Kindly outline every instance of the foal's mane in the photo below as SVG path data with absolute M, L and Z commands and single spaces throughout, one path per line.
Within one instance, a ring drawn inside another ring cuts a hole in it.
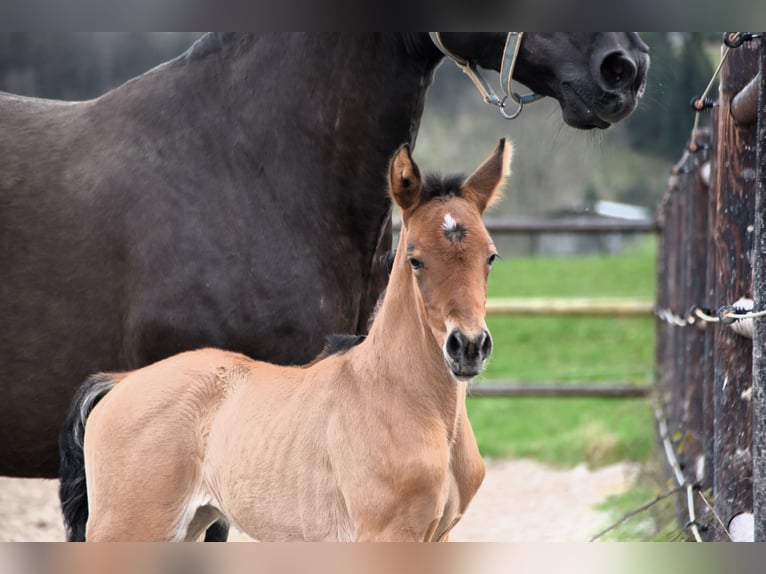
M 437 173 L 427 173 L 425 177 L 423 185 L 423 196 L 425 199 L 424 204 L 431 200 L 436 198 L 447 199 L 451 197 L 462 197 L 462 192 L 461 188 L 467 177 L 461 174 L 454 174 L 443 176 Z

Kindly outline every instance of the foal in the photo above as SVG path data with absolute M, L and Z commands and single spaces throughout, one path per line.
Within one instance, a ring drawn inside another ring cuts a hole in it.
M 496 252 L 480 215 L 497 194 L 508 171 L 511 147 L 503 139 L 495 151 L 469 178 L 423 179 L 406 145 L 392 158 L 389 171 L 389 192 L 402 211 L 403 226 L 388 288 L 365 341 L 345 351 L 326 356 L 305 367 L 286 367 L 255 361 L 242 355 L 215 349 L 186 352 L 129 373 L 92 376 L 77 393 L 61 436 L 62 461 L 61 496 L 69 540 L 116 541 L 149 540 L 153 541 L 196 540 L 213 521 L 223 519 L 257 540 L 419 541 L 445 540 L 481 484 L 485 471 L 465 409 L 466 383 L 482 371 L 492 345 L 484 320 L 487 276 Z

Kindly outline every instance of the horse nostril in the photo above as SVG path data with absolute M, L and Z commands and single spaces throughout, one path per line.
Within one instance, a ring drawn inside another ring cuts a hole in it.
M 637 74 L 637 68 L 634 62 L 623 52 L 613 52 L 606 56 L 602 62 L 600 68 L 601 79 L 603 83 L 603 88 L 609 91 L 621 91 L 633 84 Z
M 486 359 L 490 354 L 492 350 L 492 340 L 491 336 L 489 332 L 485 330 L 481 336 L 483 339 L 480 344 L 480 355 L 482 359 Z
M 463 353 L 464 347 L 465 347 L 464 338 L 461 332 L 457 330 L 453 330 L 448 336 L 445 347 L 449 357 L 456 361 L 459 361 Z

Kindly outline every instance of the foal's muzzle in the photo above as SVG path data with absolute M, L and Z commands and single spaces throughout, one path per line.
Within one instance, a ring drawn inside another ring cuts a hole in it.
M 489 332 L 485 329 L 471 339 L 458 329 L 454 329 L 447 337 L 444 347 L 445 358 L 453 374 L 459 378 L 473 378 L 481 372 L 492 349 L 492 340 Z

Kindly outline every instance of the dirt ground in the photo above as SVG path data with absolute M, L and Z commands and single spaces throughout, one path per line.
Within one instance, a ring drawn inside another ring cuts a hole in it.
M 489 460 L 487 464 L 487 476 L 466 514 L 452 532 L 451 541 L 519 542 L 524 541 L 586 541 L 608 523 L 608 517 L 594 509 L 594 505 L 608 496 L 622 492 L 628 488 L 637 471 L 636 465 L 620 464 L 591 471 L 582 466 L 569 470 L 555 469 L 530 460 Z M 15 479 L 0 477 L 0 541 L 64 541 L 64 533 L 58 505 L 56 480 Z M 249 540 L 242 534 L 233 530 L 230 540 Z

